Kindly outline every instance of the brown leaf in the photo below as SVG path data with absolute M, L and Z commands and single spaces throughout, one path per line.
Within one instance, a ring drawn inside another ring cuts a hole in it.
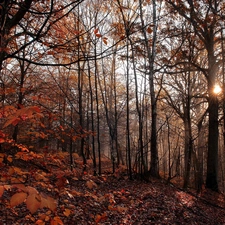
M 95 36 L 99 38 L 103 36 L 102 35 L 98 33 L 94 35 L 97 35 Z
M 86 186 L 90 189 L 97 188 L 97 185 L 94 181 L 90 180 L 86 182 Z
M 153 30 L 150 26 L 145 30 L 149 33 L 152 33 L 153 31 Z
M 56 183 L 57 186 L 59 190 L 64 188 L 68 182 L 68 180 L 64 177 L 59 177 Z

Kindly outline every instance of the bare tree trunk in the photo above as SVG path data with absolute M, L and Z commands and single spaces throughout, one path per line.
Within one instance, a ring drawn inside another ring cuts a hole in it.
M 126 109 L 126 116 L 127 114 L 126 122 L 126 126 L 127 148 L 127 157 L 128 167 L 129 177 L 131 181 L 132 179 L 132 168 L 131 163 L 132 165 L 131 158 L 131 152 L 130 135 L 130 108 L 129 104 L 130 100 L 130 93 L 129 80 L 130 82 L 129 75 L 129 65 L 128 56 L 127 59 L 127 72 L 126 89 L 126 102 L 127 100 Z M 129 51 L 129 46 L 127 42 L 127 55 Z
M 84 130 L 84 120 L 83 115 L 84 117 L 83 108 L 83 68 L 84 64 L 81 69 L 81 63 L 82 62 L 78 61 L 78 94 L 79 102 L 78 100 L 79 114 L 79 120 L 80 130 L 79 130 L 81 138 L 80 141 L 80 152 L 83 159 L 83 166 L 84 164 L 83 170 L 86 170 L 86 157 L 84 151 L 84 144 L 85 142 L 83 128 Z M 81 53 L 81 48 L 82 44 L 80 41 L 79 35 L 77 39 L 78 45 L 78 58 L 80 58 L 82 51 Z M 78 4 L 78 30 L 80 30 L 80 18 L 79 12 L 80 14 L 80 8 Z
M 185 133 L 185 164 L 184 169 L 185 167 L 184 176 L 184 182 L 183 187 L 185 190 L 188 186 L 190 177 L 191 163 L 193 148 L 192 140 L 191 129 L 191 125 L 190 116 L 187 116 L 189 117 L 184 119 Z M 186 113 L 190 114 L 189 108 L 188 110 L 187 108 L 188 112 Z
M 215 76 L 217 71 L 215 67 L 216 63 L 215 59 L 214 52 L 213 44 L 214 40 L 211 40 L 211 42 L 209 42 L 208 49 L 208 92 L 209 98 L 208 96 L 209 102 L 208 102 L 209 124 L 208 145 L 207 171 L 206 183 L 206 187 L 214 191 L 218 192 L 218 140 L 219 136 L 218 125 L 218 109 L 219 105 L 217 97 L 214 93 L 213 90 L 214 86 L 216 82 L 216 76 Z M 210 38 L 211 39 L 213 38 L 213 34 Z
M 129 81 L 130 83 L 129 75 L 130 77 L 129 70 L 129 42 L 132 40 L 129 40 L 130 32 L 129 22 L 127 21 L 123 11 L 123 9 L 119 0 L 117 0 L 119 7 L 123 20 L 125 32 L 126 40 L 126 82 L 126 144 L 127 152 L 126 150 L 127 156 L 127 160 L 129 179 L 131 180 L 133 179 L 132 174 L 132 169 L 131 150 L 131 146 L 130 127 L 130 88 Z
M 138 138 L 138 154 L 140 151 L 140 171 L 141 175 L 143 175 L 147 173 L 147 168 L 144 157 L 144 150 L 143 133 L 143 119 L 141 101 L 138 96 L 138 79 L 136 71 L 135 58 L 135 56 L 133 48 L 133 44 L 131 40 L 130 39 L 131 53 L 132 54 L 131 56 L 133 65 L 133 69 L 135 84 L 135 91 L 136 105 L 136 109 L 138 117 L 138 131 L 139 129 Z
M 93 94 L 94 94 L 92 89 L 93 89 L 91 81 L 91 75 L 90 70 L 91 72 L 89 61 L 88 62 L 88 73 L 89 71 L 88 78 L 90 94 L 91 113 L 91 128 L 92 132 L 94 132 L 95 128 L 94 119 L 94 99 Z M 97 165 L 96 160 L 95 143 L 95 138 L 94 134 L 92 134 L 91 139 L 92 139 L 91 143 L 92 141 L 92 147 L 93 161 L 93 165 L 94 175 L 97 175 Z
M 168 179 L 166 180 L 170 181 L 172 177 L 171 168 L 171 152 L 170 137 L 170 125 L 168 115 L 166 118 L 168 130 L 167 133 L 167 137 L 168 147 L 167 145 L 168 149 Z
M 99 74 L 98 70 L 97 55 L 97 47 L 95 43 L 94 47 L 94 66 L 95 64 L 94 72 L 95 78 L 94 76 L 95 92 L 96 109 L 97 127 L 97 138 L 98 156 L 98 172 L 100 176 L 101 174 L 101 150 L 100 133 L 100 120 L 99 103 L 99 98 L 98 93 L 99 95 L 98 88 L 98 78 Z M 95 41 L 96 43 L 97 38 L 95 36 Z M 95 23 L 96 25 L 96 20 Z
M 152 22 L 153 26 L 152 41 L 152 45 L 150 46 L 148 37 L 147 36 L 144 22 L 142 6 L 142 2 L 140 0 L 139 3 L 140 13 L 140 17 L 142 25 L 142 32 L 144 36 L 145 45 L 147 53 L 147 57 L 149 65 L 149 84 L 151 103 L 151 121 L 152 119 L 151 128 L 151 133 L 150 144 L 151 154 L 150 171 L 149 171 L 151 176 L 155 177 L 159 177 L 158 155 L 157 136 L 157 100 L 155 92 L 154 81 L 154 67 L 156 51 L 157 29 L 157 24 L 156 5 L 156 1 L 154 0 L 152 2 L 153 20 Z

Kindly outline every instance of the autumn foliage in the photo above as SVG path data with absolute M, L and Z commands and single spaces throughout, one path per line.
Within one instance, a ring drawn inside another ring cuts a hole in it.
M 224 89 L 213 93 L 213 86 L 225 87 L 225 33 L 224 20 L 225 5 L 224 1 L 146 0 L 135 1 L 75 0 L 24 0 L 12 1 L 0 0 L 0 188 L 0 216 L 2 224 L 36 224 L 41 225 L 88 224 L 197 224 L 224 224 L 224 196 L 219 191 L 225 192 L 225 154 L 225 124 Z

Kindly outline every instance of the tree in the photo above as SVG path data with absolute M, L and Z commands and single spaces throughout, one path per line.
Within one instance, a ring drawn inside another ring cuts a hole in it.
M 219 56 L 216 52 L 218 49 L 218 44 L 220 40 L 219 36 L 220 34 L 219 30 L 221 29 L 218 25 L 221 20 L 219 13 L 223 8 L 224 6 L 221 1 L 214 0 L 206 3 L 203 1 L 181 1 L 177 2 L 170 0 L 165 1 L 183 18 L 191 25 L 194 32 L 199 41 L 199 48 L 204 47 L 207 55 L 207 67 L 203 68 L 193 63 L 193 65 L 200 70 L 205 76 L 207 81 L 208 87 L 208 107 L 209 121 L 208 148 L 207 171 L 206 186 L 214 191 L 218 191 L 218 139 L 219 135 L 218 126 L 218 100 L 216 95 L 214 94 L 213 89 L 217 81 L 217 77 L 219 66 L 221 63 Z
M 157 100 L 154 81 L 155 81 L 155 67 L 154 67 L 156 55 L 157 33 L 158 25 L 157 18 L 157 7 L 156 2 L 155 0 L 151 2 L 152 6 L 152 19 L 151 24 L 145 24 L 144 21 L 142 5 L 142 1 L 139 1 L 140 12 L 141 26 L 142 33 L 144 37 L 144 41 L 146 50 L 147 53 L 146 53 L 148 61 L 147 70 L 149 82 L 149 86 L 151 101 L 151 136 L 150 140 L 151 148 L 150 146 L 151 154 L 150 175 L 154 176 L 155 177 L 159 177 L 158 155 L 157 136 Z M 150 45 L 149 38 L 147 34 L 148 33 L 152 33 L 151 41 Z M 160 7 L 159 5 L 159 9 L 160 11 Z

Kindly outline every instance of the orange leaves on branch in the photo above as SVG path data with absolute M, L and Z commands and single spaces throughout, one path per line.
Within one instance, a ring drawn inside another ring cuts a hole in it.
M 94 30 L 94 34 L 97 34 L 99 30 L 98 28 Z
M 103 39 L 102 39 L 105 45 L 106 44 L 107 46 L 108 41 L 107 43 L 107 39 L 109 38 L 103 37 Z
M 153 31 L 152 27 L 150 26 L 145 30 L 149 33 L 152 33 Z
M 98 33 L 94 35 L 97 35 L 95 36 L 99 38 L 103 36 L 102 35 Z
M 103 36 L 99 33 L 99 29 L 97 28 L 93 30 L 95 31 L 94 32 L 95 36 L 99 38 Z
M 18 124 L 21 120 L 22 121 L 33 118 L 35 116 L 33 115 L 40 114 L 38 115 L 42 116 L 40 113 L 40 108 L 36 106 L 28 106 L 30 107 L 25 107 L 17 110 L 15 113 L 8 117 L 8 119 L 5 123 L 3 127 L 4 128 L 5 128 L 10 125 L 14 125 L 14 126 Z
M 94 33 L 97 38 L 102 38 L 102 42 L 103 41 L 106 46 L 108 42 L 107 43 L 108 38 L 107 37 L 103 37 L 99 32 L 99 30 L 97 27 L 95 30 L 94 28 Z
M 57 53 L 55 51 L 51 50 L 47 51 L 47 54 L 50 55 L 55 55 Z

